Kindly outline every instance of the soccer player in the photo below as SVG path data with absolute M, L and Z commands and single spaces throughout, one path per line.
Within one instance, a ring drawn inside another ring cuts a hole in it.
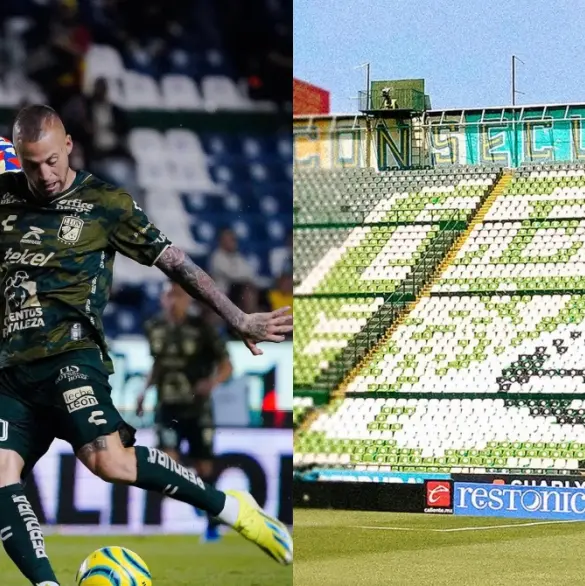
M 113 369 L 102 330 L 102 314 L 110 293 L 114 256 L 117 251 L 143 264 L 156 266 L 191 295 L 214 309 L 240 336 L 253 355 L 262 354 L 257 344 L 263 341 L 281 342 L 292 329 L 292 318 L 285 310 L 268 313 L 244 314 L 219 291 L 210 277 L 153 225 L 128 194 L 83 171 L 75 171 L 68 165 L 73 143 L 56 112 L 45 105 L 31 105 L 19 111 L 13 127 L 13 141 L 23 172 L 0 175 L 0 238 L 1 288 L 5 301 L 0 304 L 1 339 L 0 344 L 0 537 L 7 553 L 25 577 L 35 586 L 60 586 L 48 558 L 40 526 L 23 490 L 22 482 L 56 437 L 70 442 L 78 459 L 92 472 L 104 480 L 155 491 L 209 512 L 223 523 L 229 525 L 280 563 L 292 563 L 292 538 L 282 523 L 263 513 L 249 494 L 235 491 L 220 492 L 157 449 L 135 446 L 135 430 L 123 420 L 111 401 L 108 378 Z
M 162 313 L 148 321 L 145 325 L 153 362 L 153 367 L 147 380 L 146 388 L 155 385 L 157 393 L 156 418 L 158 441 L 158 447 L 172 458 L 194 468 L 200 477 L 208 484 L 212 484 L 213 474 L 213 421 L 211 394 L 214 388 L 230 378 L 233 370 L 225 344 L 215 330 L 192 312 L 192 299 L 177 283 L 171 283 L 163 292 L 161 299 Z M 208 526 L 204 536 L 205 541 L 217 541 L 219 537 L 217 522 L 213 516 L 208 514 Z M 140 417 L 144 412 L 143 406 L 145 397 L 143 392 L 137 400 L 137 413 Z M 188 443 L 188 450 L 183 458 L 181 454 L 183 439 Z

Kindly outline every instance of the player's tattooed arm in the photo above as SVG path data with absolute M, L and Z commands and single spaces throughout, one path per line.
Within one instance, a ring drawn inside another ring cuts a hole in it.
M 292 331 L 292 316 L 288 314 L 289 308 L 283 308 L 270 313 L 262 313 L 246 314 L 230 301 L 228 297 L 221 292 L 211 277 L 190 259 L 186 253 L 177 247 L 171 245 L 165 250 L 155 265 L 172 280 L 180 285 L 190 295 L 206 304 L 222 317 L 242 338 L 246 345 L 254 355 L 263 354 L 256 344 L 263 341 L 281 342 L 285 339 L 284 335 Z
M 89 443 L 84 445 L 78 452 L 78 457 L 83 460 L 86 457 L 93 453 L 107 450 L 107 436 L 100 436 Z
M 221 292 L 211 277 L 189 258 L 183 250 L 171 245 L 163 253 L 155 265 L 172 280 L 180 285 L 191 296 L 205 303 L 223 318 L 230 326 L 239 331 L 245 320 L 246 314 L 230 301 L 228 297 Z

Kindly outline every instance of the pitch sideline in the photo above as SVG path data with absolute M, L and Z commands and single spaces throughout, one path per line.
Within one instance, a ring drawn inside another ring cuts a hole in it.
M 556 521 L 541 521 L 524 523 L 508 524 L 485 526 L 462 527 L 443 529 L 420 528 L 404 527 L 380 526 L 369 526 L 357 525 L 352 527 L 357 529 L 376 530 L 399 531 L 414 531 L 446 533 L 465 531 L 476 531 L 498 529 L 524 527 L 528 527 L 542 525 L 563 524 L 584 522 L 579 520 L 568 520 L 566 521 L 558 520 Z

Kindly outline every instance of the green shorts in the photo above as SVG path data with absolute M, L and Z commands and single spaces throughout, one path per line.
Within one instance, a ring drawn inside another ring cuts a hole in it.
M 98 437 L 119 431 L 124 445 L 129 446 L 134 444 L 135 430 L 124 421 L 112 402 L 108 373 L 97 349 L 83 349 L 63 353 L 32 362 L 0 370 L 0 449 L 14 450 L 24 459 L 25 467 L 22 475 L 24 479 L 40 458 L 44 455 L 55 438 L 62 439 L 70 443 L 75 452 Z

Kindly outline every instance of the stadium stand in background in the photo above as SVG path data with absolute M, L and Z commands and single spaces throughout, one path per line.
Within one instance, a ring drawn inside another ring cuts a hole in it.
M 245 7 L 233 0 L 166 1 L 66 0 L 59 2 L 9 0 L 1 2 L 0 133 L 8 137 L 15 111 L 31 102 L 48 102 L 59 111 L 75 141 L 73 166 L 86 168 L 114 183 L 127 186 L 155 223 L 206 269 L 224 230 L 231 229 L 236 250 L 225 251 L 223 261 L 246 270 L 236 271 L 228 289 L 252 310 L 270 307 L 272 299 L 290 296 L 288 280 L 280 278 L 292 271 L 290 202 L 292 198 L 292 151 L 290 133 L 290 81 L 292 69 L 291 5 L 283 0 L 261 0 Z M 157 311 L 162 275 L 121 258 L 116 263 L 115 290 L 104 320 L 109 337 L 142 333 L 143 320 Z
M 580 160 L 580 127 L 565 125 L 573 106 L 559 106 L 558 122 L 550 124 L 550 137 L 529 135 L 530 127 L 518 126 L 525 150 L 516 152 L 512 131 L 502 129 L 506 119 L 500 108 L 497 132 L 508 133 L 493 151 L 484 145 L 484 160 L 471 165 L 475 152 L 469 147 L 487 127 L 462 126 L 467 113 L 429 113 L 412 123 L 412 132 L 427 132 L 422 164 L 382 167 L 385 154 L 374 150 L 370 167 L 364 163 L 370 131 L 356 115 L 336 120 L 305 117 L 295 121 L 294 233 L 295 237 L 295 468 L 310 471 L 312 479 L 342 470 L 375 474 L 474 472 L 572 474 L 583 468 L 585 457 L 585 318 L 583 237 L 585 233 L 585 166 Z M 390 136 L 392 122 L 375 113 L 374 132 Z M 442 136 L 427 121 L 434 116 L 449 125 Z M 550 110 L 555 107 L 535 106 L 530 111 L 534 119 Z M 467 141 L 467 155 L 456 150 L 458 140 Z M 385 138 L 378 136 L 371 141 L 382 150 Z M 446 162 L 447 147 L 459 155 Z M 473 112 L 477 123 L 488 115 Z M 517 120 L 526 110 L 518 107 Z

